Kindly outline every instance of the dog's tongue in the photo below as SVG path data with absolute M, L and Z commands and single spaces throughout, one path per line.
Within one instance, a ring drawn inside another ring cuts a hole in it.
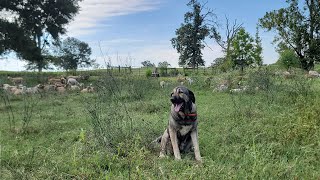
M 179 103 L 181 104 L 175 104 L 174 110 L 176 111 L 174 112 L 179 112 L 181 107 L 182 107 L 183 103 Z

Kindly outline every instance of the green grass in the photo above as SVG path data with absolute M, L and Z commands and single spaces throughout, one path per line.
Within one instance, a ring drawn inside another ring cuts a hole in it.
M 49 94 L 42 97 L 35 96 L 24 99 L 20 97 L 9 97 L 12 109 L 15 116 L 15 126 L 10 129 L 8 117 L 9 108 L 1 98 L 0 105 L 0 141 L 1 145 L 0 158 L 0 179 L 128 179 L 129 175 L 133 179 L 320 179 L 320 112 L 319 108 L 320 98 L 318 94 L 320 80 L 308 81 L 297 77 L 293 79 L 273 78 L 267 89 L 253 92 L 232 94 L 224 92 L 213 92 L 211 88 L 205 85 L 203 76 L 196 76 L 197 82 L 189 88 L 195 93 L 199 117 L 199 131 L 200 151 L 204 161 L 202 165 L 196 163 L 192 154 L 184 154 L 181 161 L 175 161 L 172 155 L 164 159 L 158 159 L 159 149 L 150 147 L 149 143 L 163 132 L 166 127 L 167 123 L 170 104 L 169 97 L 172 88 L 177 85 L 174 78 L 160 78 L 171 82 L 169 86 L 164 89 L 160 89 L 158 79 L 139 77 L 122 77 L 114 81 L 108 77 L 101 77 L 103 84 L 96 82 L 97 86 L 101 86 L 98 93 L 92 94 L 82 94 L 72 93 L 63 95 Z M 31 121 L 28 127 L 22 129 L 22 120 L 25 115 L 23 109 L 27 103 L 23 101 L 37 102 L 31 115 Z M 104 132 L 100 133 L 95 129 L 93 123 L 95 119 L 90 116 L 89 109 L 93 110 L 102 122 Z M 244 78 L 250 85 L 259 84 L 266 79 L 252 77 L 265 77 L 259 73 Z M 237 72 L 213 77 L 218 79 L 230 77 L 237 80 Z M 98 139 L 103 135 L 106 139 Z

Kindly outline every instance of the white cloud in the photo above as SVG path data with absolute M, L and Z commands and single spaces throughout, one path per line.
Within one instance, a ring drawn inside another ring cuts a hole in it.
M 101 56 L 96 57 L 97 63 L 105 67 L 106 62 L 111 61 L 112 66 L 127 66 L 127 65 L 136 67 L 140 67 L 142 61 L 148 60 L 156 65 L 160 62 L 166 61 L 173 67 L 178 67 L 179 55 L 173 47 L 171 46 L 170 41 L 163 41 L 158 43 L 155 45 L 147 45 L 139 47 L 136 49 L 126 49 L 126 52 L 120 50 L 114 49 L 115 47 L 104 46 L 103 50 L 106 49 L 105 53 L 105 57 Z M 223 55 L 219 46 L 211 44 L 210 47 L 212 48 L 204 48 L 203 53 L 203 57 L 206 62 L 206 66 L 208 66 L 212 63 L 214 59 Z M 117 40 L 112 40 L 112 42 L 121 42 L 121 39 Z M 134 43 L 134 40 L 125 40 L 130 42 Z M 139 42 L 137 39 L 137 43 Z
M 76 36 L 93 33 L 98 29 L 101 29 L 104 25 L 102 26 L 100 25 L 102 20 L 106 20 L 112 17 L 124 15 L 145 11 L 149 11 L 154 9 L 160 4 L 160 0 L 85 0 L 79 3 L 81 8 L 80 12 L 70 24 L 68 28 L 68 34 L 71 36 Z
M 0 70 L 9 71 L 21 71 L 25 70 L 25 66 L 27 63 L 23 61 L 19 60 L 18 59 L 9 57 L 9 58 L 4 59 L 0 59 Z

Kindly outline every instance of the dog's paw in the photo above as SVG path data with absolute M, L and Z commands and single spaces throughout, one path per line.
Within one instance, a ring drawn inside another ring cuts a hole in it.
M 203 162 L 201 157 L 197 157 L 199 158 L 196 158 L 196 162 L 200 164 L 204 163 Z
M 166 157 L 165 154 L 161 153 L 160 152 L 159 158 L 163 158 Z

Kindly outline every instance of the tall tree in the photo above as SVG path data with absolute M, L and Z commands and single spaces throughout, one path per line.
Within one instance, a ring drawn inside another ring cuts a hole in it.
M 47 66 L 46 57 L 45 48 L 51 45 L 50 42 L 58 41 L 61 34 L 65 34 L 66 30 L 65 27 L 73 18 L 77 14 L 79 10 L 78 2 L 82 0 L 30 0 L 20 1 L 22 0 L 12 0 L 8 1 L 0 1 L 0 10 L 5 10 L 15 14 L 14 21 L 10 22 L 7 20 L 2 20 L 7 24 L 13 24 L 24 33 L 14 35 L 15 39 L 19 39 L 23 36 L 26 36 L 27 42 L 31 45 L 35 47 L 34 51 L 37 52 L 37 56 L 32 58 L 28 57 L 35 52 L 27 51 L 23 48 L 21 49 L 14 44 L 15 40 L 8 41 L 2 46 L 6 46 L 6 51 L 11 50 L 15 51 L 23 56 L 20 57 L 30 62 L 28 64 L 33 65 L 40 71 Z M 13 36 L 8 26 L 7 26 L 0 30 L 0 34 L 5 34 L 5 37 Z M 20 47 L 20 44 L 16 45 Z
M 250 34 L 246 32 L 244 28 L 241 28 L 237 34 L 235 36 L 232 43 L 232 49 L 231 56 L 230 54 L 233 64 L 232 62 L 233 67 L 240 67 L 242 71 L 244 67 L 251 65 L 254 63 L 254 48 L 255 50 L 254 40 L 250 35 Z
M 274 41 L 278 43 L 278 47 L 285 49 L 290 49 L 294 50 L 298 57 L 301 63 L 302 68 L 306 70 L 311 70 L 314 66 L 314 62 L 320 60 L 320 0 L 304 0 L 303 6 L 301 9 L 298 0 L 286 0 L 289 6 L 285 8 L 283 8 L 266 13 L 264 17 L 259 20 L 262 27 L 267 29 L 268 31 L 275 30 L 279 34 L 275 37 Z
M 186 65 L 195 68 L 199 66 L 203 66 L 205 62 L 202 57 L 202 53 L 201 50 L 205 47 L 203 41 L 210 34 L 210 30 L 209 23 L 206 22 L 207 19 L 214 16 L 213 11 L 209 10 L 205 13 L 203 13 L 205 5 L 200 3 L 196 0 L 190 0 L 187 6 L 191 7 L 191 11 L 187 12 L 184 16 L 184 23 L 181 24 L 181 27 L 176 30 L 176 37 L 171 39 L 172 44 L 179 54 L 180 54 L 179 59 L 179 65 L 182 66 Z M 216 29 L 213 25 L 211 28 Z
M 90 58 L 91 53 L 91 49 L 88 44 L 77 39 L 76 38 L 68 37 L 62 43 L 60 47 L 60 54 L 59 58 L 56 59 L 56 64 L 66 70 L 77 70 L 78 67 L 89 67 L 93 65 L 94 65 L 95 60 Z
M 151 62 L 147 60 L 140 63 L 144 66 L 142 67 L 155 67 L 155 64 L 151 63 Z
M 254 62 L 252 63 L 256 66 L 262 66 L 263 62 L 262 55 L 262 50 L 263 50 L 262 48 L 261 39 L 259 35 L 259 28 L 257 25 L 256 30 L 255 39 L 254 41 L 255 43 L 253 55 Z
M 213 32 L 211 38 L 213 38 L 222 49 L 225 55 L 224 60 L 220 65 L 224 65 L 222 66 L 227 69 L 232 67 L 232 62 L 231 56 L 232 50 L 232 43 L 235 36 L 239 31 L 242 27 L 242 24 L 237 23 L 237 20 L 234 20 L 232 24 L 231 24 L 229 19 L 226 15 L 225 17 L 226 21 L 225 30 L 226 28 L 225 33 L 223 38 L 221 35 L 222 33 L 217 32 L 215 29 L 212 29 Z M 221 60 L 223 59 L 218 59 Z

